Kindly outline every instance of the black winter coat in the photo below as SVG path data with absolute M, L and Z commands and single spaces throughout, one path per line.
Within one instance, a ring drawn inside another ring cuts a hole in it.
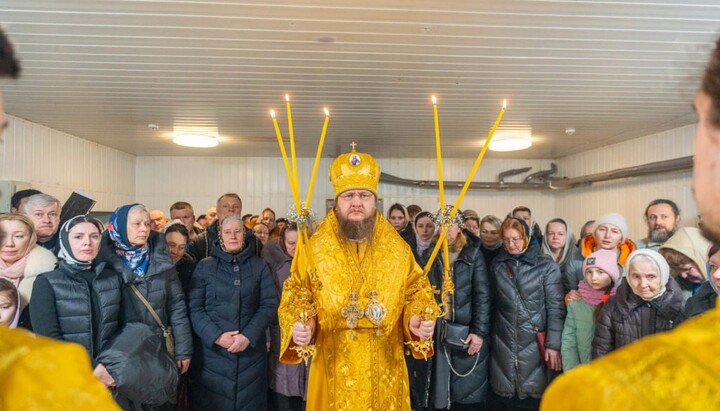
M 255 256 L 245 240 L 245 249 L 235 256 L 225 252 L 216 244 L 212 251 L 212 256 L 199 262 L 191 279 L 189 301 L 192 322 L 198 349 L 191 365 L 192 397 L 195 409 L 224 411 L 239 410 L 266 410 L 268 359 L 266 349 L 266 330 L 277 318 L 278 297 L 272 273 L 264 261 Z M 219 336 L 227 331 L 238 331 L 250 340 L 249 346 L 242 352 L 232 353 L 214 343 Z
M 547 331 L 546 347 L 560 351 L 565 312 L 564 297 L 559 266 L 551 259 L 541 255 L 537 244 L 532 244 L 519 258 L 513 257 L 504 250 L 493 261 L 490 276 L 493 313 L 490 337 L 490 385 L 495 393 L 503 397 L 540 398 L 549 382 L 545 364 L 538 347 L 534 327 Z M 513 273 L 508 272 L 508 265 Z
M 470 326 L 468 331 L 484 338 L 483 349 L 475 356 L 469 356 L 466 351 L 447 349 L 436 339 L 436 355 L 432 381 L 433 400 L 435 408 L 444 408 L 451 403 L 472 404 L 485 402 L 488 385 L 488 356 L 489 352 L 487 341 L 490 329 L 490 290 L 488 274 L 484 257 L 480 249 L 480 239 L 465 230 L 465 235 L 468 241 L 459 254 L 452 267 L 455 290 L 453 297 L 453 323 Z M 442 278 L 431 278 L 431 282 L 440 290 Z M 473 370 L 468 376 L 460 377 L 449 368 L 448 360 L 458 374 L 467 374 L 472 368 Z
M 115 246 L 107 232 L 103 233 L 100 251 L 96 261 L 104 262 L 115 271 L 119 272 L 125 285 L 124 290 L 124 298 L 131 302 L 141 322 L 153 327 L 162 336 L 162 331 L 146 307 L 128 286 L 134 284 L 151 305 L 163 323 L 171 326 L 175 343 L 175 360 L 189 359 L 193 356 L 192 335 L 183 292 L 176 270 L 169 257 L 167 245 L 162 235 L 152 231 L 148 239 L 150 250 L 149 264 L 146 274 L 142 277 L 137 277 L 115 252 Z
M 87 271 L 74 269 L 64 261 L 60 261 L 59 266 L 56 270 L 39 275 L 35 282 L 30 307 L 30 313 L 35 332 L 55 339 L 77 343 L 83 346 L 90 356 L 94 366 L 97 357 L 117 331 L 120 325 L 122 296 L 122 282 L 118 273 L 106 268 L 104 262 Z
M 698 315 L 715 308 L 718 295 L 708 280 L 701 285 L 696 294 L 692 296 L 686 301 L 685 310 L 686 317 L 689 318 Z
M 673 329 L 686 318 L 684 311 L 684 300 L 681 289 L 674 279 L 670 278 L 666 286 L 666 292 L 652 301 L 646 301 L 633 293 L 627 281 L 623 281 L 618 288 L 616 295 L 610 298 L 606 304 L 602 307 L 595 326 L 595 334 L 592 345 L 592 359 L 597 358 L 646 336 Z

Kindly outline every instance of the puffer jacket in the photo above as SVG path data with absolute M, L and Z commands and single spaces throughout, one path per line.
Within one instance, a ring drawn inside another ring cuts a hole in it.
M 490 289 L 486 265 L 480 247 L 480 240 L 468 231 L 464 231 L 467 243 L 460 252 L 452 267 L 455 290 L 452 298 L 454 307 L 452 322 L 469 326 L 469 332 L 484 338 L 483 348 L 476 356 L 469 356 L 466 351 L 445 349 L 441 342 L 437 342 L 435 365 L 432 378 L 433 401 L 435 408 L 449 407 L 451 403 L 472 404 L 485 402 L 488 385 L 488 359 L 489 351 L 487 341 L 490 325 Z M 442 278 L 431 278 L 431 282 L 440 290 Z M 458 374 L 466 374 L 472 369 L 471 373 L 463 378 L 451 371 L 450 364 Z
M 142 277 L 136 276 L 115 252 L 115 246 L 107 231 L 102 236 L 100 251 L 95 263 L 105 262 L 108 266 L 121 275 L 124 285 L 124 299 L 132 302 L 135 312 L 142 322 L 156 329 L 158 334 L 162 336 L 162 331 L 146 307 L 129 287 L 133 283 L 151 305 L 163 323 L 171 326 L 175 344 L 175 360 L 190 359 L 193 353 L 191 328 L 181 284 L 175 268 L 170 259 L 167 245 L 162 235 L 153 231 L 148 238 L 150 249 L 149 263 L 147 273 Z
M 490 338 L 490 386 L 496 394 L 503 397 L 540 398 L 549 382 L 546 366 L 538 347 L 534 327 L 547 331 L 546 348 L 560 351 L 565 311 L 564 297 L 559 266 L 549 258 L 541 255 L 538 245 L 533 244 L 519 258 L 510 255 L 504 250 L 493 260 L 491 274 L 492 316 Z M 507 272 L 509 266 L 513 273 Z
M 646 301 L 633 293 L 626 280 L 619 285 L 616 296 L 611 297 L 601 310 L 595 326 L 595 334 L 592 345 L 592 359 L 598 358 L 614 350 L 629 344 L 645 336 L 673 329 L 686 318 L 684 311 L 684 300 L 680 287 L 671 277 L 666 286 L 666 292 L 652 301 Z
M 278 296 L 272 274 L 266 263 L 254 255 L 246 239 L 245 247 L 239 254 L 233 255 L 222 250 L 216 242 L 211 252 L 212 256 L 199 262 L 191 278 L 189 298 L 190 313 L 198 349 L 191 365 L 191 384 L 193 408 L 200 410 L 266 410 L 268 359 L 266 347 L 266 330 L 277 318 Z M 214 342 L 227 331 L 238 331 L 251 341 L 246 349 L 237 353 L 231 353 Z

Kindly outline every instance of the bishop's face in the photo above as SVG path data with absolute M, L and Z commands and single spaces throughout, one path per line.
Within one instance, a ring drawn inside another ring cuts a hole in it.
M 370 190 L 348 190 L 340 194 L 337 198 L 335 208 L 339 219 L 355 222 L 359 222 L 367 219 L 375 215 L 376 211 L 376 197 Z

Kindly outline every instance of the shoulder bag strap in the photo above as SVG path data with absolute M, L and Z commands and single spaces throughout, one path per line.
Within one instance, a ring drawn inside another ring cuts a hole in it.
M 529 320 L 532 327 L 535 332 L 541 331 L 537 327 L 532 320 L 532 316 L 525 304 L 524 299 L 517 284 L 517 278 L 514 274 L 507 260 L 504 261 L 504 262 L 509 275 L 513 283 L 520 298 L 520 302 L 523 308 L 528 315 Z
M 150 304 L 140 292 L 134 284 L 131 284 L 130 287 L 140 300 L 146 307 L 153 318 L 157 323 L 163 332 L 164 334 L 166 330 L 165 326 L 155 311 Z

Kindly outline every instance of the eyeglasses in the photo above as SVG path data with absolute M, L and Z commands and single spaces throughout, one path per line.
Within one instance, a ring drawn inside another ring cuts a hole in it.
M 504 243 L 512 243 L 514 244 L 523 243 L 523 238 L 504 238 L 502 239 Z

